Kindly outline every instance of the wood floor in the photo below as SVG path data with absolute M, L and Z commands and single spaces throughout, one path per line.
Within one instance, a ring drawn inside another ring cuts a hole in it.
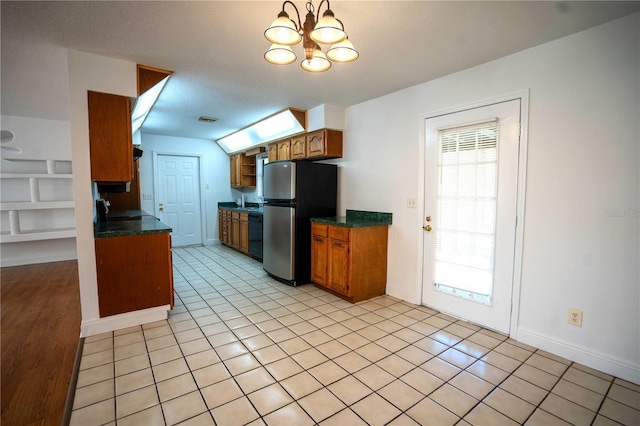
M 77 261 L 51 263 L 2 268 L 0 272 L 1 290 L 1 425 L 60 425 L 79 338 L 81 319 Z

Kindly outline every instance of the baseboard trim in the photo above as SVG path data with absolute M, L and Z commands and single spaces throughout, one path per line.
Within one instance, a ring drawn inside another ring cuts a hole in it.
M 70 424 L 71 416 L 73 408 L 73 402 L 74 402 L 80 365 L 82 357 L 84 343 L 84 339 L 80 337 L 78 344 L 72 372 L 66 398 L 63 414 L 61 421 L 61 426 L 67 426 Z
M 81 337 L 86 337 L 116 330 L 140 325 L 148 323 L 167 319 L 170 305 L 165 305 L 128 313 L 116 315 L 89 321 L 82 321 L 81 328 Z
M 584 347 L 569 344 L 551 337 L 529 330 L 519 327 L 517 335 L 517 340 L 554 354 L 625 380 L 640 385 L 640 365 L 631 363 L 611 355 L 599 353 Z
M 69 252 L 65 253 L 60 253 L 43 256 L 31 257 L 25 257 L 5 259 L 0 260 L 0 267 L 6 267 L 28 265 L 32 264 L 49 263 L 53 262 L 73 260 L 77 260 L 77 254 L 74 252 Z

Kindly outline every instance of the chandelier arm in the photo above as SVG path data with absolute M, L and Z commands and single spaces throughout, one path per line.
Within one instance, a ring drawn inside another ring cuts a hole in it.
M 323 3 L 324 4 L 326 1 L 326 9 L 329 10 L 330 10 L 330 4 L 329 0 L 322 0 L 318 6 L 317 11 L 318 21 L 322 15 L 321 15 L 320 11 Z
M 297 8 L 293 2 L 289 0 L 285 0 L 283 3 L 282 8 L 283 13 L 285 10 L 285 6 L 287 3 L 291 5 L 295 9 L 298 22 L 297 27 L 298 31 L 301 31 L 302 27 L 303 29 L 302 25 L 299 12 Z M 292 20 L 294 23 L 295 26 L 295 21 Z

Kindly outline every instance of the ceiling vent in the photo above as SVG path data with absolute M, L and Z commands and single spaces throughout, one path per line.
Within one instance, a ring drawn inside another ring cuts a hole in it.
M 213 123 L 217 121 L 217 119 L 212 117 L 200 116 L 198 119 L 198 121 L 209 123 Z

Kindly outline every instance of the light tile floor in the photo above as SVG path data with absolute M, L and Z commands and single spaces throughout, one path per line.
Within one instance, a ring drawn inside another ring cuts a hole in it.
M 491 425 L 640 424 L 640 387 L 429 309 L 384 296 L 352 305 L 310 285 L 291 287 L 267 277 L 260 263 L 223 246 L 174 248 L 175 307 L 167 320 L 86 338 L 70 424 L 75 425 L 117 424 L 122 425 L 214 425 L 266 424 L 271 425 L 417 425 Z

